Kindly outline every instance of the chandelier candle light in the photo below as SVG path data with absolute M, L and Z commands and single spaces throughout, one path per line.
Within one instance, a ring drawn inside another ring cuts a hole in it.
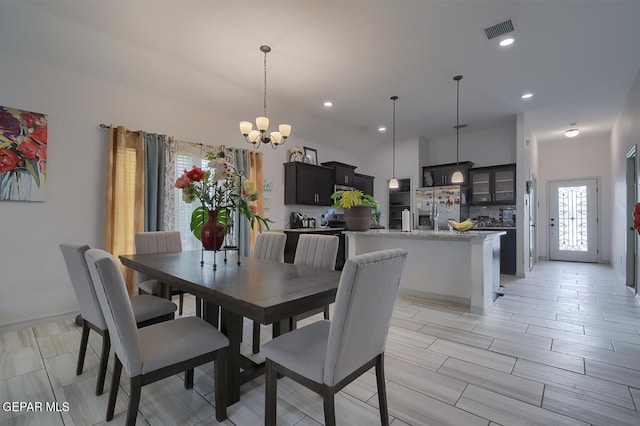
M 273 149 L 284 143 L 291 133 L 291 125 L 287 124 L 279 124 L 279 131 L 271 132 L 267 137 L 267 130 L 269 126 L 269 120 L 266 113 L 267 107 L 267 55 L 272 49 L 268 46 L 264 45 L 259 48 L 264 54 L 264 100 L 263 104 L 264 110 L 264 115 L 255 119 L 256 129 L 253 129 L 252 123 L 248 121 L 241 121 L 239 125 L 241 134 L 244 136 L 246 141 L 251 144 L 257 149 L 262 144 L 270 143 Z

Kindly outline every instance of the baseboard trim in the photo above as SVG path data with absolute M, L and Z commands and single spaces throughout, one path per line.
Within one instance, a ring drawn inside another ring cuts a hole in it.
M 0 325 L 0 333 L 22 329 L 31 327 L 45 323 L 58 321 L 65 320 L 73 320 L 79 313 L 79 309 L 74 311 L 62 314 L 58 314 L 45 317 L 38 318 L 17 322 Z

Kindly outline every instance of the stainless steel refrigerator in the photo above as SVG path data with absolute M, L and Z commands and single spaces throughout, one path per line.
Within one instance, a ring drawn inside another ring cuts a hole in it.
M 461 210 L 466 211 L 466 198 L 465 193 L 460 185 L 452 185 L 450 186 L 424 187 L 416 189 L 416 210 L 417 218 L 416 222 L 419 229 L 436 229 L 434 226 L 434 219 L 437 215 L 437 220 L 438 224 L 437 229 L 444 230 L 448 229 L 448 220 L 452 219 L 456 221 L 461 221 Z

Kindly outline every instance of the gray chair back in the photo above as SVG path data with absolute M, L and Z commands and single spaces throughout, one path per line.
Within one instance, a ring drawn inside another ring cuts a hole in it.
M 182 251 L 181 235 L 179 231 L 152 231 L 150 232 L 143 232 L 135 234 L 135 238 L 136 254 L 171 253 Z M 150 280 L 152 278 L 142 272 L 137 272 L 138 282 L 139 283 Z
M 328 339 L 324 370 L 324 383 L 330 385 L 335 384 L 378 355 L 384 352 L 386 340 L 400 281 L 406 260 L 407 251 L 403 249 L 391 249 L 356 256 L 348 259 L 342 272 L 337 292 Z
M 301 234 L 299 238 L 294 258 L 294 264 L 298 265 L 302 265 L 331 270 L 335 270 L 339 241 L 338 236 L 333 235 Z
M 135 317 L 127 291 L 125 281 L 114 257 L 105 251 L 98 249 L 89 249 L 85 254 L 87 264 L 92 280 L 93 285 L 109 331 L 112 345 L 126 372 L 130 377 L 139 376 L 142 371 L 142 358 L 141 347 Z
M 274 261 L 284 263 L 284 251 L 287 237 L 285 233 L 271 232 L 265 232 L 257 234 L 251 258 Z
M 60 248 L 66 265 L 67 270 L 73 286 L 79 306 L 81 316 L 85 320 L 104 331 L 108 329 L 95 292 L 85 258 L 85 252 L 89 249 L 89 245 L 69 242 L 60 244 Z

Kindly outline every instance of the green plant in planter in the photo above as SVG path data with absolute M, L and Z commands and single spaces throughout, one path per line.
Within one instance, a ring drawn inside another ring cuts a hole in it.
M 332 208 L 338 208 L 349 209 L 356 206 L 363 205 L 372 207 L 373 210 L 377 212 L 379 209 L 379 204 L 371 195 L 365 194 L 360 190 L 356 189 L 347 191 L 343 190 L 334 192 L 331 197 L 335 202 Z
M 371 223 L 371 211 L 374 210 L 377 212 L 379 207 L 377 202 L 371 195 L 365 194 L 359 190 L 356 189 L 347 191 L 337 191 L 330 197 L 335 201 L 334 208 L 340 208 L 344 209 L 344 219 L 348 230 L 353 231 L 369 231 Z

